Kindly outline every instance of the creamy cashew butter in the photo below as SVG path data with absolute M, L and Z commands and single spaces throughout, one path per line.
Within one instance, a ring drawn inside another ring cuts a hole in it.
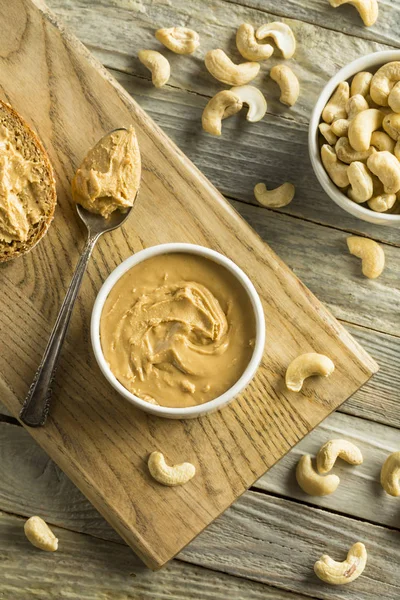
M 131 392 L 149 402 L 171 407 L 185 407 L 201 404 L 217 397 L 226 391 L 239 379 L 249 362 L 253 352 L 256 330 L 254 312 L 248 294 L 234 275 L 224 267 L 204 257 L 187 253 L 169 253 L 151 258 L 136 265 L 123 275 L 112 289 L 104 305 L 100 326 L 101 343 L 104 356 L 116 378 Z
M 0 241 L 11 242 L 15 240 L 23 242 L 27 240 L 30 228 L 46 215 L 46 208 L 40 186 L 36 185 L 40 182 L 40 165 L 34 161 L 24 158 L 20 151 L 22 141 L 12 135 L 5 125 L 0 125 Z
M 139 148 L 134 128 L 130 126 L 128 130 L 117 130 L 102 138 L 87 154 L 72 181 L 72 195 L 75 202 L 81 205 L 90 212 L 98 213 L 107 219 L 114 210 L 124 211 L 133 205 L 139 186 L 141 171 L 141 164 Z

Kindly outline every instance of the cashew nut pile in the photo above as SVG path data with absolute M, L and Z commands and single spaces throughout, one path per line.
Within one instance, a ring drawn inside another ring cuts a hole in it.
M 337 562 L 327 555 L 322 555 L 320 559 L 314 564 L 314 570 L 319 579 L 332 585 L 341 585 L 349 583 L 353 581 L 361 575 L 365 568 L 367 560 L 367 553 L 364 544 L 357 542 L 352 546 L 348 552 L 346 560 L 342 562 Z
M 32 516 L 24 523 L 24 531 L 27 538 L 33 546 L 34 546 L 45 551 L 55 552 L 58 548 L 58 540 L 44 520 L 37 516 Z
M 194 477 L 196 470 L 194 465 L 187 462 L 172 466 L 167 465 L 164 457 L 162 453 L 156 451 L 151 453 L 148 462 L 148 466 L 151 476 L 160 483 L 166 486 L 176 486 L 185 484 Z
M 322 120 L 319 126 L 321 137 L 321 161 L 330 178 L 336 186 L 352 200 L 376 212 L 400 213 L 400 61 L 394 61 L 379 68 L 376 73 L 360 72 L 353 77 L 351 85 L 346 81 L 340 83 L 322 111 Z

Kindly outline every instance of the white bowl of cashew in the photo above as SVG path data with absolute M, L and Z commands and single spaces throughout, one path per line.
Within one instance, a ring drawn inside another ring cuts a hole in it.
M 93 307 L 91 321 L 91 341 L 96 360 L 104 376 L 116 391 L 136 407 L 147 412 L 160 417 L 176 419 L 193 418 L 214 412 L 229 404 L 252 380 L 262 359 L 265 343 L 265 319 L 262 304 L 256 289 L 246 274 L 231 260 L 225 256 L 213 250 L 199 245 L 184 243 L 170 243 L 155 246 L 139 251 L 122 262 L 109 276 L 104 283 L 99 292 Z M 137 264 L 154 256 L 167 253 L 190 253 L 203 256 L 223 266 L 235 276 L 248 294 L 255 316 L 256 333 L 253 353 L 247 367 L 233 386 L 217 398 L 199 405 L 181 408 L 175 408 L 152 404 L 141 399 L 126 389 L 118 380 L 112 372 L 103 354 L 100 337 L 100 322 L 104 304 L 112 288 L 127 271 Z
M 318 127 L 321 120 L 321 113 L 332 94 L 340 82 L 349 80 L 357 73 L 361 71 L 369 71 L 374 72 L 385 63 L 393 61 L 400 61 L 400 50 L 378 52 L 366 55 L 353 61 L 338 71 L 336 75 L 330 79 L 320 94 L 311 116 L 309 128 L 309 153 L 313 169 L 320 184 L 331 199 L 343 209 L 354 216 L 371 223 L 396 227 L 400 227 L 400 214 L 392 214 L 375 212 L 349 199 L 330 179 L 321 161 L 320 150 L 318 140 L 319 132 Z

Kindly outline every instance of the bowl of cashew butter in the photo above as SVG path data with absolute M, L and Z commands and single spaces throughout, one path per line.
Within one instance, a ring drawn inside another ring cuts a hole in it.
M 312 166 L 320 184 L 333 201 L 350 214 L 371 223 L 400 227 L 400 49 L 373 53 L 359 58 L 344 67 L 330 79 L 320 94 L 311 116 L 309 130 L 309 150 Z
M 155 246 L 141 251 L 122 262 L 109 276 L 100 290 L 93 308 L 91 323 L 91 340 L 97 363 L 109 383 L 126 399 L 140 409 L 155 415 L 168 418 L 194 418 L 222 408 L 234 399 L 248 384 L 255 375 L 263 354 L 265 342 L 265 321 L 261 301 L 250 279 L 235 263 L 223 255 L 208 248 L 191 244 L 174 243 Z

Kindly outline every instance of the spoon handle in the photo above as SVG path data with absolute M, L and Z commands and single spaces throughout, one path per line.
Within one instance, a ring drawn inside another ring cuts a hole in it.
M 89 235 L 85 247 L 77 265 L 50 337 L 39 367 L 36 373 L 20 413 L 20 418 L 23 423 L 31 427 L 38 427 L 44 425 L 48 415 L 52 393 L 52 384 L 57 368 L 60 353 L 77 295 L 92 251 L 100 234 Z

